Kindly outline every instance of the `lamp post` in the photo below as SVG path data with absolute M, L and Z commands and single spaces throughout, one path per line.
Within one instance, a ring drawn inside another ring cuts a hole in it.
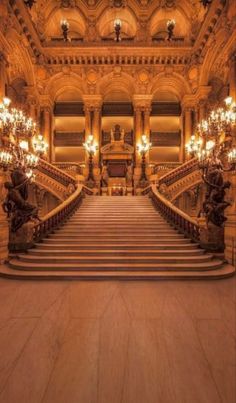
M 61 26 L 63 37 L 65 42 L 68 42 L 69 40 L 68 34 L 69 32 L 69 23 L 66 19 L 62 19 L 61 22 Z
M 116 35 L 114 40 L 117 42 L 121 41 L 120 32 L 121 34 L 122 21 L 118 18 L 116 18 L 114 22 L 115 35 Z
M 48 144 L 45 142 L 43 137 L 42 134 L 39 134 L 35 135 L 32 141 L 33 148 L 36 154 L 41 158 L 46 154 L 48 148 Z
M 148 180 L 146 174 L 146 153 L 150 150 L 152 145 L 148 140 L 146 135 L 142 135 L 141 142 L 141 143 L 137 145 L 137 149 L 140 154 L 142 158 L 141 166 L 141 170 L 140 185 L 142 186 L 146 184 Z
M 86 151 L 88 152 L 89 156 L 89 172 L 87 182 L 89 187 L 94 187 L 95 183 L 95 181 L 93 173 L 93 157 L 95 154 L 98 148 L 97 144 L 95 143 L 93 135 L 89 135 L 88 139 L 83 145 Z

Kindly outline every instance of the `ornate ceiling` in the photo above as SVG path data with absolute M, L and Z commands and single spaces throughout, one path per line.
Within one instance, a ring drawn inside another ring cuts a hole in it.
M 33 93 L 43 101 L 50 98 L 52 101 L 65 90 L 78 92 L 78 97 L 84 98 L 86 94 L 98 96 L 122 91 L 126 98 L 138 93 L 144 101 L 157 94 L 172 93 L 173 98 L 190 100 L 197 92 L 207 96 L 211 87 L 217 79 L 222 83 L 226 83 L 229 70 L 228 61 L 236 50 L 235 39 L 236 19 L 235 0 L 213 0 L 209 8 L 204 9 L 199 0 L 49 0 L 36 0 L 31 9 L 24 4 L 24 0 L 0 0 L 0 50 L 6 63 L 9 83 L 16 81 L 19 88 L 19 81 L 24 82 L 28 93 Z M 166 41 L 166 21 L 173 18 L 176 22 L 173 41 Z M 122 22 L 121 39 L 117 44 L 114 40 L 114 18 L 120 18 Z M 69 41 L 64 43 L 60 24 L 62 18 L 69 22 Z

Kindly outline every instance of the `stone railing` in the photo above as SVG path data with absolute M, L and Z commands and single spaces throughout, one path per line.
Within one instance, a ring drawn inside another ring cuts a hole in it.
M 158 182 L 158 189 L 165 197 L 171 201 L 173 201 L 184 192 L 189 189 L 197 185 L 202 182 L 202 174 L 199 168 L 198 160 L 194 158 L 169 172 L 161 177 Z
M 160 213 L 166 220 L 183 234 L 187 237 L 191 238 L 194 241 L 199 242 L 200 238 L 200 227 L 197 221 L 192 218 L 182 211 L 175 206 L 168 200 L 157 190 L 155 185 L 152 185 L 148 188 L 144 189 L 143 194 L 149 193 L 154 205 Z
M 64 172 L 46 161 L 40 159 L 36 169 L 35 170 L 35 183 L 41 187 L 45 189 L 50 193 L 54 195 L 55 197 L 61 201 L 64 201 L 75 189 L 76 184 L 76 180 L 73 176 L 68 174 L 69 173 Z
M 154 166 L 153 165 L 152 172 L 153 176 L 154 174 L 163 173 L 163 175 L 167 173 L 169 173 L 169 171 L 173 170 L 181 165 L 181 163 L 175 162 L 171 162 L 167 163 L 159 163 Z
M 81 203 L 85 193 L 91 195 L 93 194 L 93 191 L 86 187 L 82 185 L 78 185 L 76 191 L 72 194 L 62 203 L 50 212 L 45 216 L 44 216 L 42 220 L 34 226 L 33 237 L 33 241 L 36 242 L 40 241 L 64 223 L 74 212 L 78 208 Z
M 35 225 L 34 229 L 33 238 L 35 242 L 39 241 L 44 238 L 53 231 L 64 223 L 65 220 L 69 218 L 69 217 L 75 210 L 78 207 L 82 200 L 83 195 L 82 190 L 82 186 L 80 186 L 70 197 L 49 213 L 42 219 L 42 221 Z
M 52 164 L 59 169 L 63 171 L 64 171 L 72 176 L 77 175 L 82 175 L 83 172 L 82 171 L 83 167 L 79 163 L 65 162 L 60 162 Z

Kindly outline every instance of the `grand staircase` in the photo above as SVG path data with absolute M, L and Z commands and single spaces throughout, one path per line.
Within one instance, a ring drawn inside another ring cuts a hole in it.
M 155 209 L 150 199 L 144 196 L 108 197 L 89 196 L 85 198 L 81 206 L 65 224 L 26 253 L 11 257 L 8 265 L 1 268 L 1 274 L 7 277 L 34 279 L 130 279 L 134 280 L 147 279 L 183 279 L 218 278 L 230 276 L 234 273 L 233 268 L 200 248 L 169 225 Z

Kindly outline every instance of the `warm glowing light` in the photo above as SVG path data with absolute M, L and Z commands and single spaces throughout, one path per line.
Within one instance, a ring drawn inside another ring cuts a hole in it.
M 83 145 L 86 150 L 89 154 L 94 155 L 96 152 L 98 148 L 97 144 L 94 140 L 94 139 L 93 135 L 89 135 L 88 138 L 88 139 Z
M 117 17 L 114 21 L 114 27 L 117 28 L 115 27 L 120 27 L 121 29 L 122 25 L 122 21 L 118 18 Z
M 142 141 L 141 143 L 137 144 L 137 149 L 141 155 L 145 155 L 147 151 L 149 151 L 152 146 L 152 145 L 148 140 L 148 139 L 146 135 L 142 135 L 141 139 Z
M 19 143 L 19 147 L 23 150 L 28 151 L 29 147 L 28 141 L 24 140 L 21 140 Z

